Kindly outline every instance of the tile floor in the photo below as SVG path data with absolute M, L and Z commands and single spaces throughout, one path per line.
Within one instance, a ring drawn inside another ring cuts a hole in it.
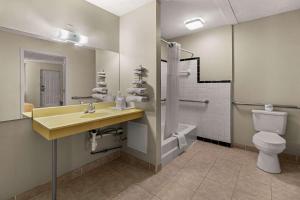
M 90 172 L 86 175 L 76 179 L 65 185 L 63 184 L 59 186 L 59 199 L 68 200 L 106 200 L 110 199 L 115 200 L 228 200 L 296 200 L 300 199 L 300 165 L 292 163 L 282 163 L 283 170 L 282 174 L 272 175 L 256 169 L 256 153 L 249 152 L 234 148 L 228 148 L 198 141 L 185 153 L 163 168 L 159 173 L 154 175 L 141 167 L 130 165 L 120 160 L 116 160 Z M 50 199 L 50 192 L 46 192 L 37 196 L 30 200 L 39 200 Z

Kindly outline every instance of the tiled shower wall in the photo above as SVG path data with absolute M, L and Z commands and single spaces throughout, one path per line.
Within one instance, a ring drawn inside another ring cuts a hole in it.
M 189 71 L 191 75 L 180 75 L 180 99 L 191 100 L 209 100 L 208 104 L 196 102 L 180 102 L 180 122 L 197 126 L 197 136 L 229 143 L 231 143 L 231 83 L 216 82 L 206 83 L 197 83 L 197 60 L 186 60 L 180 62 L 179 71 Z M 162 61 L 161 66 L 161 97 L 162 99 L 166 98 L 166 93 L 167 63 Z M 162 102 L 162 123 L 164 123 L 165 117 L 165 103 Z

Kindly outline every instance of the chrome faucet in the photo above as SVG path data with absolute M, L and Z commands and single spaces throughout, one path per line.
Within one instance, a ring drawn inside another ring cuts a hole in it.
M 92 104 L 94 103 L 89 103 L 87 109 L 84 113 L 94 113 L 95 111 L 95 105 Z

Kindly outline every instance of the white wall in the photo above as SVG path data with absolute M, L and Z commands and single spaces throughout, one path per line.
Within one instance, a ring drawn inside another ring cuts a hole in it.
M 180 114 L 179 119 L 181 123 L 195 125 L 197 136 L 224 142 L 231 143 L 231 83 L 197 83 L 197 60 L 192 60 L 188 61 L 181 61 L 179 67 L 179 71 L 189 71 L 192 73 L 188 76 L 179 76 L 179 83 L 180 99 L 193 100 L 209 100 L 208 104 L 196 102 L 180 102 L 179 112 Z M 161 95 L 164 99 L 166 95 L 167 64 L 163 61 L 161 70 L 162 74 L 162 88 Z M 164 123 L 165 113 L 165 104 L 162 102 L 162 123 Z
M 156 1 L 154 1 L 141 7 L 121 17 L 120 22 L 120 81 L 121 91 L 125 96 L 127 88 L 132 87 L 132 81 L 134 80 L 133 69 L 142 64 L 148 69 L 148 77 L 145 79 L 148 84 L 147 88 L 150 95 L 150 102 L 138 104 L 137 106 L 145 109 L 145 118 L 139 122 L 148 124 L 148 153 L 146 154 L 141 153 L 128 148 L 126 151 L 138 157 L 155 165 L 157 164 L 157 143 L 160 137 L 160 132 L 157 132 L 157 116 L 160 115 L 158 105 L 160 106 L 160 94 L 157 93 L 157 85 L 160 79 L 157 75 L 159 64 L 157 66 L 157 60 L 160 61 L 160 55 L 157 57 L 157 48 L 160 47 L 158 42 L 159 38 L 157 36 L 158 32 L 157 25 L 157 5 Z
M 112 14 L 83 0 L 63 0 L 65 1 L 57 0 L 46 1 L 36 0 L 21 0 L 23 1 L 15 0 L 0 0 L 0 25 L 2 27 L 13 29 L 47 38 L 52 39 L 58 27 L 59 28 L 67 28 L 67 24 L 73 25 L 73 30 L 89 37 L 89 42 L 87 46 L 92 47 L 105 49 L 109 50 L 118 51 L 119 47 L 119 17 Z

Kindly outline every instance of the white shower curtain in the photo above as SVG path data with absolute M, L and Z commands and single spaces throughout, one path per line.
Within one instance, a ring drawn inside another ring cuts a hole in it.
M 171 45 L 169 45 L 168 52 L 167 78 L 167 89 L 166 100 L 167 98 L 166 105 L 165 127 L 164 132 L 164 139 L 166 139 L 170 137 L 174 133 L 178 130 L 179 120 L 179 83 L 178 68 L 180 60 L 180 51 L 181 45 L 177 43 L 171 43 Z

